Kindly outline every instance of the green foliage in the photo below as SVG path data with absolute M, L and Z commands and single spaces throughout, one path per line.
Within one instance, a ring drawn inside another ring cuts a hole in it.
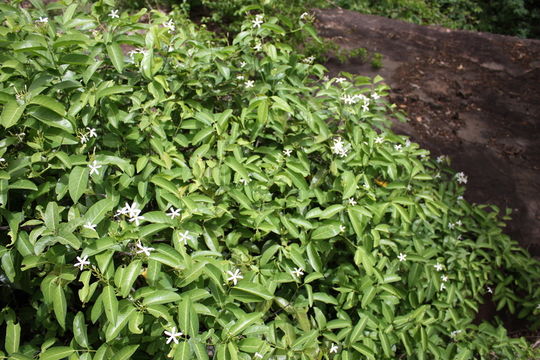
M 536 301 L 540 296 L 538 263 L 502 233 L 497 213 L 463 200 L 465 174 L 455 174 L 444 159 L 435 163 L 424 149 L 387 129 L 391 108 L 384 98 L 387 89 L 379 78 L 347 77 L 325 80 L 325 67 L 307 61 L 284 42 L 291 33 L 311 29 L 297 18 L 284 25 L 276 17 L 249 15 L 232 43 L 217 40 L 179 15 L 142 10 L 135 14 L 118 13 L 104 2 L 59 2 L 46 5 L 36 0 L 30 8 L 0 3 L 1 62 L 0 75 L 0 167 L 1 267 L 0 358 L 21 359 L 210 359 L 377 359 L 400 358 L 419 359 L 524 358 L 536 356 L 524 339 L 510 339 L 501 325 L 472 323 L 490 289 L 499 308 L 528 318 L 538 314 Z

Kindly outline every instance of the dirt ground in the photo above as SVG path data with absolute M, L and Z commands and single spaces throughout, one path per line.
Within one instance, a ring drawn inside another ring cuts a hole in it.
M 364 47 L 370 51 L 383 54 L 383 67 L 376 71 L 370 64 L 352 59 L 344 65 L 332 58 L 327 65 L 333 76 L 341 71 L 370 76 L 380 74 L 392 89 L 390 99 L 408 114 L 409 123 L 395 123 L 394 132 L 408 135 L 435 156 L 450 155 L 453 168 L 468 175 L 466 198 L 471 202 L 496 205 L 501 209 L 512 208 L 512 219 L 505 231 L 535 256 L 540 258 L 540 41 L 483 33 L 447 29 L 433 26 L 421 26 L 400 21 L 338 9 L 326 10 L 314 10 L 317 19 L 316 24 L 320 34 L 346 48 Z

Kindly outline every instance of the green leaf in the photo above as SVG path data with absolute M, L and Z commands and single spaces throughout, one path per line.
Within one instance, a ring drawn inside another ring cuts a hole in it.
M 269 300 L 273 299 L 273 295 L 264 287 L 262 285 L 245 280 L 241 280 L 231 291 L 231 295 L 241 301 L 250 302 L 257 302 L 265 300 Z
M 125 270 L 123 274 L 120 287 L 121 289 L 121 296 L 125 298 L 129 295 L 133 284 L 141 272 L 142 264 L 141 260 L 133 260 L 128 266 Z
M 351 171 L 345 171 L 342 175 L 342 182 L 343 190 L 342 199 L 348 199 L 352 197 L 354 197 L 355 193 L 356 193 L 357 185 L 356 179 L 354 175 Z
M 107 285 L 103 290 L 102 295 L 102 299 L 105 312 L 107 318 L 109 322 L 113 324 L 117 322 L 118 308 L 118 300 L 117 300 L 114 288 L 110 285 Z
M 24 179 L 21 179 L 9 185 L 9 189 L 20 189 L 27 190 L 36 191 L 39 189 L 38 188 L 32 181 Z
M 46 227 L 53 232 L 57 231 L 58 224 L 60 223 L 59 208 L 56 202 L 49 202 L 47 205 L 44 215 L 44 222 Z
M 69 192 L 71 198 L 74 203 L 76 203 L 85 191 L 86 191 L 89 177 L 89 167 L 82 167 L 78 166 L 73 168 L 69 176 L 68 184 Z
M 116 204 L 112 199 L 102 199 L 90 207 L 86 213 L 84 217 L 84 223 L 88 222 L 92 224 L 98 224 L 104 217 L 107 212 L 111 211 Z
M 69 356 L 76 351 L 70 347 L 64 346 L 56 346 L 58 347 L 53 347 L 48 349 L 40 354 L 40 360 L 58 360 L 63 359 Z
M 67 303 L 62 285 L 54 284 L 53 301 L 53 309 L 57 320 L 63 329 L 65 329 L 65 322 L 67 307 Z
M 228 166 L 240 175 L 243 179 L 248 180 L 249 180 L 249 175 L 245 167 L 234 158 L 235 157 L 230 157 L 230 156 L 226 158 L 224 162 Z
M 109 342 L 115 339 L 123 328 L 127 325 L 131 317 L 136 315 L 136 309 L 130 304 L 128 304 L 122 307 L 121 307 L 118 314 L 116 323 L 110 323 L 106 330 L 105 335 L 106 341 Z
M 87 331 L 87 327 L 85 321 L 84 314 L 79 311 L 74 318 L 73 323 L 73 331 L 74 337 L 78 344 L 81 346 L 88 348 L 89 346 Z
M 263 314 L 264 313 L 258 312 L 256 313 L 252 313 L 241 316 L 236 322 L 230 329 L 229 332 L 230 336 L 235 336 L 240 334 L 248 327 L 262 318 Z
M 322 219 L 328 219 L 332 217 L 337 214 L 345 208 L 345 206 L 340 204 L 335 204 L 330 206 L 324 210 L 319 214 L 319 218 Z
M 11 320 L 8 320 L 6 329 L 5 348 L 8 354 L 11 354 L 17 352 L 19 348 L 21 327 L 19 323 L 15 323 Z
M 332 238 L 336 236 L 340 233 L 340 228 L 338 224 L 329 224 L 327 225 L 323 225 L 315 229 L 312 233 L 311 239 L 315 240 L 326 239 Z
M 113 355 L 114 360 L 126 360 L 130 359 L 137 349 L 138 349 L 139 345 L 128 345 L 124 347 L 119 351 L 117 352 Z
M 31 104 L 35 104 L 40 105 L 48 109 L 53 111 L 57 114 L 63 117 L 66 115 L 66 111 L 63 104 L 58 101 L 55 99 L 49 96 L 43 95 L 38 95 L 34 97 L 27 103 Z
M 191 360 L 192 358 L 191 354 L 191 350 L 188 342 L 182 341 L 176 347 L 176 349 L 174 355 L 174 360 Z
M 25 109 L 26 105 L 20 105 L 14 100 L 6 103 L 0 116 L 0 124 L 6 129 L 16 124 L 19 119 L 23 113 Z
M 164 304 L 172 302 L 176 302 L 182 298 L 178 293 L 172 291 L 166 290 L 155 290 L 149 294 L 144 297 L 143 304 L 144 305 Z
M 194 308 L 191 300 L 189 297 L 185 297 L 180 303 L 178 310 L 178 316 L 179 324 L 180 328 L 184 334 L 192 337 L 198 335 L 199 329 L 199 321 L 197 313 Z
M 130 92 L 133 90 L 131 86 L 125 85 L 115 85 L 117 86 L 106 87 L 96 92 L 96 101 L 104 97 L 107 97 L 115 94 L 119 94 L 123 93 Z
M 122 73 L 124 66 L 124 55 L 121 48 L 119 44 L 115 42 L 114 42 L 112 43 L 111 43 L 106 46 L 107 52 L 112 63 L 116 70 L 120 73 Z

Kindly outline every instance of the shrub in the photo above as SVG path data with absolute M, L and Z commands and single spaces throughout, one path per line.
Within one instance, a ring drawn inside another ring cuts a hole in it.
M 360 77 L 324 78 L 325 68 L 299 55 L 281 41 L 289 35 L 274 18 L 260 14 L 248 17 L 231 45 L 215 39 L 177 14 L 148 13 L 120 14 L 104 2 L 60 2 L 47 5 L 35 0 L 31 9 L 0 3 L 2 61 L 0 91 L 2 137 L 0 148 L 1 283 L 0 340 L 5 338 L 0 358 L 53 360 L 64 359 L 211 359 L 384 359 L 393 357 L 416 359 L 524 358 L 535 355 L 524 339 L 510 339 L 501 325 L 472 324 L 479 306 L 488 295 L 502 308 L 526 316 L 537 313 L 535 300 L 540 294 L 538 263 L 501 232 L 497 213 L 463 200 L 465 174 L 452 172 L 445 157 L 433 162 L 426 150 L 387 129 L 391 108 L 384 99 L 387 89 L 379 80 Z M 296 18 L 296 32 L 305 24 Z

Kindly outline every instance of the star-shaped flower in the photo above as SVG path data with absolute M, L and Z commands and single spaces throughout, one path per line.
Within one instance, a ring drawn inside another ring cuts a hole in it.
M 443 265 L 441 265 L 441 264 L 437 262 L 434 266 L 434 268 L 438 271 L 442 271 L 443 267 Z
M 253 48 L 254 50 L 258 51 L 262 50 L 262 45 L 260 42 L 256 44 Z
M 398 257 L 399 261 L 401 262 L 406 261 L 406 259 L 407 255 L 402 253 L 400 253 Z
M 283 154 L 288 157 L 290 157 L 293 151 L 291 150 L 293 149 L 285 149 L 284 151 L 283 149 Z
M 246 78 L 242 75 L 237 75 L 236 79 L 239 80 L 243 80 Z
M 443 283 L 441 283 L 440 287 L 440 291 L 447 289 L 446 288 L 445 284 Z
M 39 17 L 38 21 L 37 19 L 36 22 L 37 23 L 48 23 L 48 17 Z
M 339 348 L 338 345 L 337 345 L 333 343 L 332 344 L 329 352 L 332 353 L 337 353 Z
M 170 212 L 165 214 L 170 217 L 172 218 L 170 219 L 175 219 L 175 218 L 180 216 L 180 209 L 174 209 L 174 207 L 169 208 Z
M 381 96 L 377 93 L 375 92 L 371 94 L 371 98 L 374 100 L 378 100 L 380 97 Z
M 97 133 L 95 128 L 91 128 L 87 127 L 86 129 L 89 131 L 88 136 L 91 137 L 96 137 L 97 139 Z
M 357 204 L 357 203 L 355 199 L 351 197 L 351 198 L 348 199 L 348 201 L 349 205 L 354 206 Z
M 448 280 L 448 276 L 444 275 L 441 275 L 441 279 L 443 282 L 447 282 Z
M 487 292 L 491 294 L 493 294 L 493 291 L 491 287 L 487 286 L 486 289 L 487 287 Z
M 395 150 L 397 151 L 401 151 L 402 147 L 402 146 L 401 144 L 398 144 L 394 145 Z
M 369 110 L 369 105 L 368 103 L 364 103 L 362 106 L 362 111 L 364 112 L 368 112 Z
M 462 332 L 462 330 L 454 330 L 456 331 L 452 331 L 450 335 L 453 338 L 455 338 L 458 334 Z
M 456 179 L 458 183 L 462 184 L 466 184 L 468 180 L 468 177 L 462 172 L 460 172 L 456 174 L 457 179 Z
M 102 165 L 98 165 L 97 161 L 95 159 L 92 164 L 88 164 L 88 166 L 90 169 L 90 175 L 95 174 L 99 175 L 99 173 L 98 169 L 102 167 Z
M 82 134 L 80 137 L 80 141 L 82 145 L 83 144 L 87 143 L 89 139 L 87 135 L 86 134 Z
M 144 220 L 144 216 L 136 215 L 137 216 L 130 217 L 129 222 L 135 222 L 135 225 L 138 226 L 140 225 L 140 221 L 143 220 Z
M 5 162 L 6 162 L 5 158 L 1 157 L 0 158 L 0 163 Z
M 231 276 L 228 279 L 227 277 L 227 281 L 232 281 L 234 285 L 237 285 L 239 279 L 243 279 L 243 277 L 239 269 L 235 269 L 235 271 L 234 272 L 230 271 L 227 271 L 227 274 Z
M 411 142 L 408 138 L 405 143 L 405 147 L 409 147 L 411 144 Z
M 300 15 L 300 19 L 304 19 L 304 18 L 309 16 L 309 13 L 307 12 L 305 12 Z
M 339 230 L 340 228 L 340 232 L 345 232 L 346 230 L 346 226 L 342 225 L 340 225 Z
M 302 268 L 294 268 L 294 271 L 291 271 L 291 273 L 294 277 L 295 276 L 299 278 L 300 276 L 304 275 L 304 272 Z
M 253 80 L 249 80 L 245 82 L 244 85 L 246 89 L 248 89 L 254 87 L 254 82 Z
M 384 142 L 384 137 L 380 136 L 379 136 L 375 138 L 374 141 L 376 144 L 380 144 Z
M 240 178 L 240 182 L 244 185 L 247 185 L 249 182 L 249 180 L 247 179 L 242 178 L 241 180 Z
M 90 223 L 92 222 L 87 222 L 83 227 L 90 230 L 94 230 L 94 232 L 97 225 L 95 224 Z
M 335 82 L 339 84 L 343 83 L 345 80 L 346 82 L 346 78 L 342 77 L 337 77 L 339 78 L 335 78 Z
M 139 250 L 136 251 L 137 255 L 138 254 L 144 253 L 146 256 L 150 256 L 150 252 L 156 249 L 152 248 L 153 247 L 145 247 L 139 240 L 136 245 L 136 246 Z
M 176 332 L 176 327 L 174 327 L 170 330 L 172 331 L 164 331 L 164 334 L 169 337 L 168 338 L 166 342 L 166 344 L 173 342 L 176 344 L 178 344 L 179 343 L 178 338 L 184 334 L 181 332 Z
M 262 17 L 257 16 L 253 21 L 252 19 L 253 28 L 260 28 L 263 23 Z
M 442 163 L 444 160 L 445 162 L 446 156 L 442 155 L 441 155 L 437 157 L 436 160 L 437 163 Z
M 130 217 L 134 217 L 138 216 L 141 212 L 140 208 L 139 210 L 138 208 L 138 204 L 135 202 L 133 202 L 131 206 L 126 202 L 125 205 L 126 206 L 122 209 L 123 213 L 123 214 L 127 214 Z
M 164 22 L 164 27 L 168 28 L 169 29 L 168 32 L 170 33 L 174 31 L 175 31 L 175 25 L 173 20 L 171 18 L 170 20 L 165 23 Z
M 80 267 L 78 268 L 82 271 L 84 266 L 86 265 L 90 265 L 90 263 L 88 260 L 88 256 L 84 255 L 86 256 L 80 257 L 78 256 L 75 258 L 79 261 L 73 265 L 76 267 Z
M 343 157 L 347 156 L 348 151 L 347 147 L 341 138 L 342 137 L 338 137 L 334 139 L 333 140 L 333 144 L 331 148 L 333 153 L 336 154 L 341 155 L 339 156 Z
M 186 230 L 184 233 L 179 233 L 180 241 L 183 241 L 185 245 L 186 243 L 187 245 L 187 241 L 191 238 L 189 235 L 189 231 Z
M 242 68 L 246 66 L 246 62 L 244 61 L 243 60 L 240 64 L 241 69 Z
M 118 11 L 120 10 L 111 10 L 111 12 L 107 15 L 110 17 L 114 19 L 115 18 L 119 18 Z

